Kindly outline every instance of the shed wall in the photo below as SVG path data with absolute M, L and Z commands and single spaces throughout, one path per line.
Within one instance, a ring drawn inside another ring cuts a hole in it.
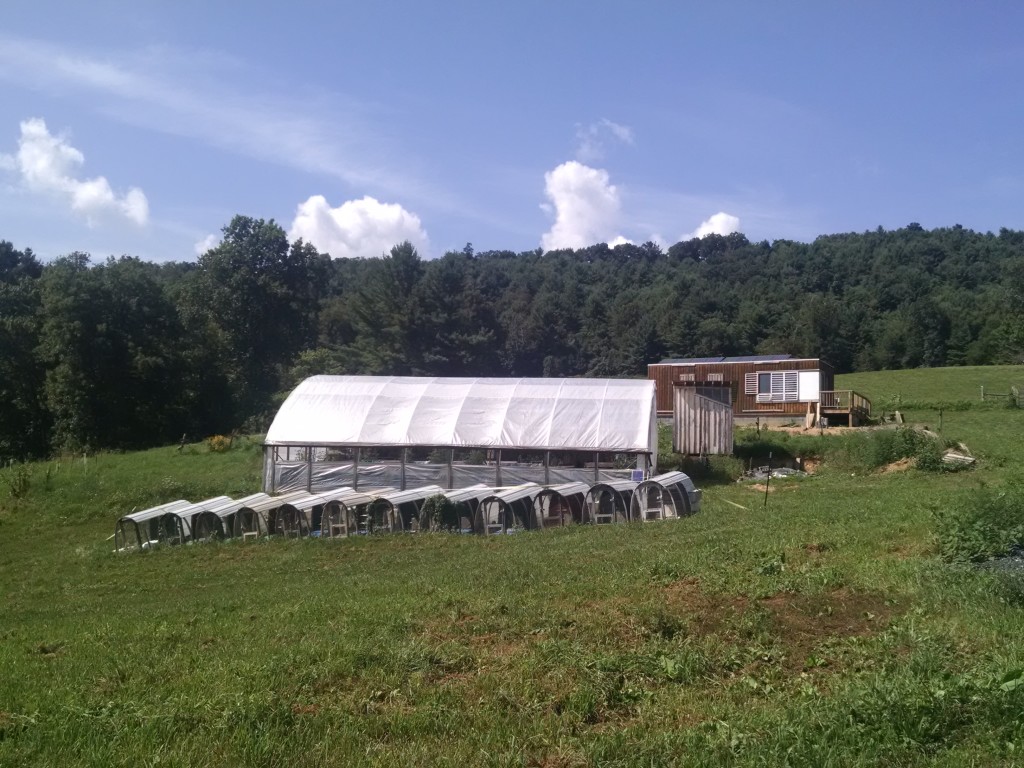
M 750 373 L 781 371 L 820 371 L 820 391 L 834 390 L 834 369 L 824 361 L 812 358 L 777 361 L 679 364 L 673 363 L 657 363 L 648 366 L 648 378 L 654 381 L 656 386 L 656 407 L 659 416 L 671 416 L 674 408 L 673 391 L 675 384 L 682 382 L 721 382 L 729 385 L 732 393 L 733 412 L 735 416 L 775 416 L 784 415 L 803 416 L 807 411 L 807 402 L 784 402 L 758 403 L 755 395 L 746 395 L 744 386 L 745 374 Z
M 686 455 L 732 455 L 734 446 L 733 425 L 734 419 L 731 406 L 727 403 L 700 394 L 695 386 L 674 386 L 675 404 L 673 419 L 673 447 L 676 452 Z

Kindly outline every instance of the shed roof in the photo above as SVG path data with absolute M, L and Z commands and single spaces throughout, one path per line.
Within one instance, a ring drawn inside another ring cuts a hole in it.
M 794 359 L 792 355 L 786 354 L 767 355 L 731 356 L 700 357 L 690 358 L 667 358 L 662 360 L 660 364 L 690 365 L 701 364 L 734 363 L 779 362 Z
M 654 382 L 646 379 L 514 379 L 344 376 L 314 376 L 298 384 L 278 411 L 265 440 L 268 445 L 389 446 L 431 445 L 435 446 L 654 453 L 657 449 Z

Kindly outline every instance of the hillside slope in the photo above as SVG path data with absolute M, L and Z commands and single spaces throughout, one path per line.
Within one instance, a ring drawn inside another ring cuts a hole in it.
M 1013 478 L 1024 432 L 1024 411 L 980 406 L 944 415 L 943 435 L 997 446 L 974 472 L 958 474 L 853 472 L 827 466 L 803 481 L 774 481 L 772 493 L 733 482 L 705 483 L 705 509 L 690 519 L 642 525 L 583 527 L 491 538 L 436 534 L 216 544 L 114 556 L 109 536 L 119 512 L 172 497 L 252 492 L 258 484 L 259 453 L 251 443 L 219 455 L 200 446 L 74 459 L 32 467 L 27 491 L 17 500 L 0 487 L 0 764 L 5 765 L 470 765 L 967 765 L 1011 762 L 1024 727 L 1024 620 L 1019 589 L 987 572 L 946 566 L 936 558 L 932 510 L 984 483 L 998 486 Z M 935 391 L 969 392 L 975 375 L 991 374 L 994 387 L 1011 380 L 1013 372 L 955 370 L 863 374 L 850 385 L 874 397 L 900 389 L 908 398 L 936 377 L 948 377 Z M 799 437 L 810 449 L 834 437 Z M 1005 433 L 1005 446 L 985 437 Z

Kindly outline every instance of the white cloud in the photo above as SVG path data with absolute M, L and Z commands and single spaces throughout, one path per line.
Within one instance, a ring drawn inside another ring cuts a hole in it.
M 314 195 L 299 205 L 289 233 L 290 240 L 301 238 L 315 246 L 318 251 L 325 252 L 336 258 L 347 257 L 380 257 L 398 243 L 408 240 L 423 254 L 428 244 L 428 237 L 419 217 L 398 204 L 380 202 L 372 197 L 366 196 L 359 200 L 350 200 L 333 209 L 322 195 Z
M 740 231 L 740 218 L 724 212 L 718 212 L 702 222 L 698 228 L 691 233 L 682 235 L 680 240 L 685 241 L 703 237 L 710 234 L 725 235 Z
M 222 238 L 219 235 L 210 233 L 195 243 L 194 248 L 196 254 L 201 256 L 221 243 Z
M 622 235 L 620 235 L 606 244 L 611 248 L 614 248 L 619 245 L 632 245 L 635 243 Z
M 621 204 L 617 188 L 611 184 L 607 171 L 593 168 L 575 161 L 568 161 L 545 174 L 545 193 L 551 205 L 541 207 L 556 217 L 553 226 L 542 238 L 542 247 L 546 250 L 566 248 L 582 248 L 596 243 L 612 241 L 619 235 L 615 232 L 620 214 Z
M 123 195 L 116 195 L 105 177 L 100 176 L 90 179 L 79 179 L 78 174 L 85 161 L 83 153 L 68 143 L 64 137 L 50 135 L 43 118 L 31 118 L 20 123 L 21 134 L 18 151 L 15 157 L 4 156 L 0 167 L 17 172 L 24 186 L 31 191 L 64 199 L 75 213 L 82 215 L 91 226 L 110 216 L 125 218 L 142 227 L 148 222 L 149 212 L 147 197 L 139 188 L 131 188 Z
M 606 118 L 585 126 L 578 125 L 576 132 L 577 147 L 576 154 L 578 160 L 584 163 L 596 162 L 604 158 L 607 138 L 611 138 L 628 145 L 632 146 L 634 142 L 633 132 L 630 127 L 616 123 Z

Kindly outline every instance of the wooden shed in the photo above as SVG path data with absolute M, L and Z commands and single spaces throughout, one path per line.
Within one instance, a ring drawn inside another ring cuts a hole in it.
M 802 420 L 811 415 L 855 426 L 870 416 L 870 401 L 852 390 L 834 391 L 834 368 L 821 358 L 795 358 L 789 355 L 758 355 L 753 356 L 668 359 L 648 366 L 648 378 L 656 382 L 656 406 L 659 417 L 667 417 L 673 414 L 675 384 L 723 386 L 729 388 L 733 418 L 742 421 Z
M 732 406 L 731 387 L 725 383 L 713 383 L 699 384 L 692 382 L 676 382 L 674 387 L 673 432 L 673 450 L 684 455 L 732 455 L 734 446 L 733 426 L 734 422 Z

